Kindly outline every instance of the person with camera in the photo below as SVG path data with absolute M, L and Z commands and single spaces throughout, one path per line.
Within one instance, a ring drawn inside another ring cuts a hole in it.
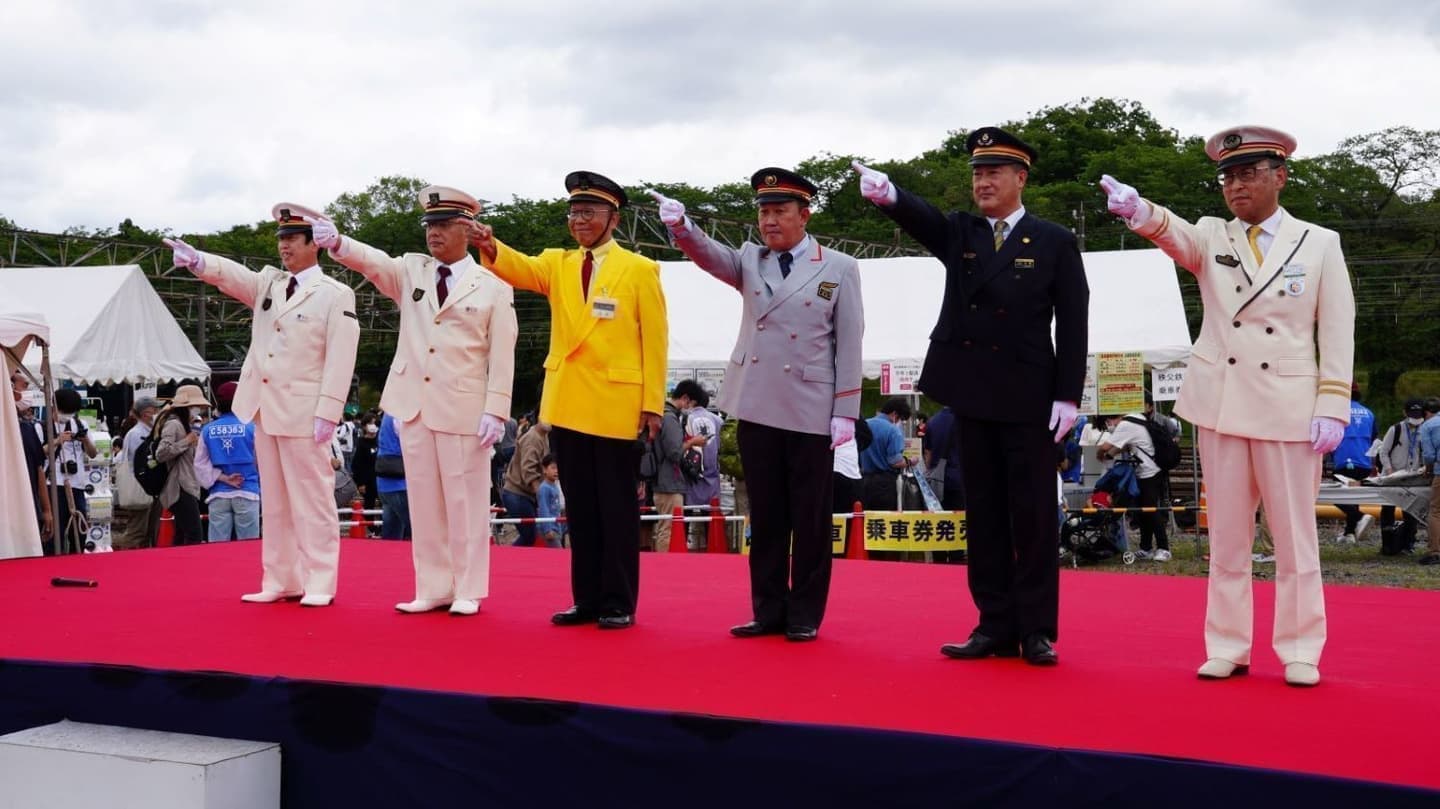
M 683 508 L 687 481 L 681 469 L 681 459 L 688 445 L 681 416 L 692 401 L 678 384 L 669 400 L 665 403 L 660 433 L 655 439 L 654 451 L 657 457 L 656 474 L 651 488 L 655 513 L 660 518 L 654 523 L 653 546 L 656 552 L 669 551 L 671 541 L 686 542 L 685 523 L 675 524 L 671 517 L 677 507 Z
M 174 544 L 179 545 L 197 544 L 203 541 L 201 530 L 200 507 L 201 488 L 195 471 L 194 460 L 201 433 L 194 427 L 194 420 L 211 406 L 198 385 L 183 385 L 178 388 L 175 397 L 157 419 L 159 435 L 153 454 L 155 460 L 166 464 L 168 468 L 166 482 L 159 497 L 161 506 L 170 511 L 174 519 Z
M 51 481 L 61 487 L 53 529 L 63 540 L 63 553 L 78 553 L 85 539 L 89 511 L 86 496 L 90 486 L 88 460 L 97 456 L 98 450 L 89 435 L 88 427 L 77 417 L 81 406 L 81 396 L 74 389 L 63 389 L 55 393 L 56 414 L 53 420 L 54 437 L 46 446 L 46 456 L 51 459 Z M 46 554 L 54 553 L 54 543 L 45 544 Z

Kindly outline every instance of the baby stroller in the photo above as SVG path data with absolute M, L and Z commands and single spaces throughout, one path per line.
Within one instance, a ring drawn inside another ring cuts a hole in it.
M 1087 504 L 1103 511 L 1068 515 L 1061 528 L 1060 541 L 1062 552 L 1070 556 L 1074 567 L 1081 562 L 1096 563 L 1119 556 L 1126 565 L 1133 564 L 1137 556 L 1129 550 L 1124 525 L 1124 515 L 1107 509 L 1135 502 L 1138 497 L 1138 483 L 1135 478 L 1133 464 L 1117 462 L 1097 483 Z

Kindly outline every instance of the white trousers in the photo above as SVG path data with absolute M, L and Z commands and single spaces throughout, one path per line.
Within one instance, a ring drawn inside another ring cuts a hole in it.
M 399 426 L 412 528 L 412 553 L 416 576 L 415 595 L 416 599 L 480 599 L 488 596 L 490 548 L 490 450 L 481 448 L 478 436 L 435 432 L 423 425 L 418 417 Z
M 301 592 L 314 595 L 335 595 L 337 585 L 339 546 L 339 520 L 334 497 L 335 475 L 331 466 L 329 446 L 317 444 L 312 437 L 273 436 L 265 431 L 262 416 L 256 415 L 255 450 L 261 488 L 263 590 L 270 592 Z
M 1208 499 L 1210 558 L 1205 635 L 1207 656 L 1246 665 L 1250 664 L 1253 636 L 1252 551 L 1257 506 L 1262 502 L 1274 543 L 1276 573 L 1273 648 L 1281 662 L 1318 665 L 1326 638 L 1326 621 L 1315 509 L 1323 458 L 1306 442 L 1280 442 L 1242 438 L 1200 428 L 1197 435 Z

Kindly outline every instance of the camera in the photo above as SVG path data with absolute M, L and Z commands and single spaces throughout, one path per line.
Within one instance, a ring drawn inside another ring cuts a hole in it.
M 61 465 L 64 474 L 69 475 L 73 475 L 77 474 L 79 470 L 77 462 L 73 460 L 64 460 Z

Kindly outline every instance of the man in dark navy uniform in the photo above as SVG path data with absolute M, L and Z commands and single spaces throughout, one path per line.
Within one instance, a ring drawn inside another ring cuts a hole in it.
M 987 127 L 971 132 L 966 145 L 972 167 L 972 193 L 980 216 L 962 212 L 943 213 L 926 201 L 891 184 L 886 176 L 855 162 L 862 193 L 946 265 L 943 305 L 917 387 L 952 409 L 957 417 L 968 508 L 969 587 L 979 613 L 979 623 L 965 643 L 943 645 L 942 654 L 961 659 L 1022 656 L 1034 665 L 1054 665 L 1058 620 L 1058 531 L 1055 445 L 1072 429 L 1082 391 L 1087 351 L 1088 287 L 1075 237 L 1069 230 L 1027 214 L 1020 199 L 1036 150 L 1002 129 Z

